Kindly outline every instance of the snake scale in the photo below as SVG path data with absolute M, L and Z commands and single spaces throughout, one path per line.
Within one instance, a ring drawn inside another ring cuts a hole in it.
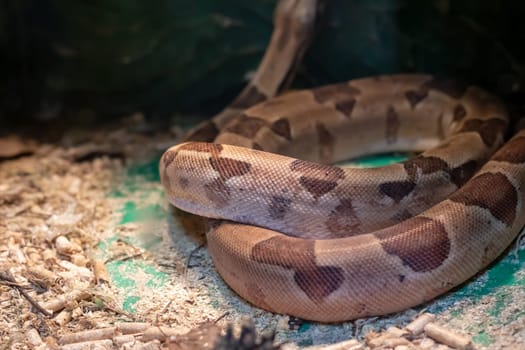
M 215 266 L 225 281 L 242 297 L 260 308 L 316 321 L 333 322 L 396 312 L 428 301 L 470 278 L 499 256 L 513 241 L 525 223 L 525 130 L 518 131 L 504 144 L 504 136 L 509 124 L 506 109 L 500 101 L 482 89 L 433 76 L 410 74 L 373 77 L 288 93 L 255 105 L 221 127 L 213 143 L 186 142 L 167 149 L 160 161 L 161 180 L 169 201 L 178 208 L 209 218 L 207 240 Z M 391 151 L 416 151 L 422 153 L 402 163 L 371 169 L 344 168 L 328 164 L 358 156 Z

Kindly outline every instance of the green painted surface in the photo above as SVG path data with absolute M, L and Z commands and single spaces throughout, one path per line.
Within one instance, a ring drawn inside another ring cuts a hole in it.
M 472 337 L 473 342 L 474 342 L 483 346 L 489 346 L 492 342 L 486 333 L 487 332 L 480 332 L 480 333 Z
M 122 306 L 123 310 L 130 313 L 134 313 L 135 311 L 134 304 L 136 304 L 140 299 L 140 297 L 138 296 L 128 296 L 124 301 Z
M 122 214 L 122 220 L 119 222 L 122 224 L 140 221 L 152 219 L 156 219 L 160 220 L 166 218 L 166 213 L 160 204 L 150 204 L 142 206 L 138 206 L 136 202 L 131 201 L 127 201 L 124 206 L 120 211 Z
M 518 261 L 515 260 L 515 257 L 508 256 L 491 267 L 488 271 L 488 277 L 484 284 L 468 284 L 456 293 L 460 297 L 480 298 L 483 296 L 496 291 L 503 286 L 518 285 L 525 285 L 525 276 L 517 279 L 516 274 L 520 269 L 525 261 L 525 251 L 518 252 Z M 495 315 L 498 313 L 495 310 Z
M 118 199 L 126 199 L 117 211 L 122 215 L 118 224 L 138 223 L 150 221 L 161 221 L 167 219 L 167 213 L 160 203 L 148 203 L 145 199 L 149 197 L 152 191 L 162 191 L 158 186 L 146 186 L 150 184 L 157 184 L 160 180 L 158 170 L 158 157 L 147 162 L 133 165 L 128 168 L 122 183 L 111 191 L 108 197 Z M 137 288 L 154 290 L 160 288 L 165 284 L 169 277 L 166 273 L 159 271 L 153 263 L 148 263 L 139 257 L 135 258 L 131 257 L 119 260 L 111 260 L 106 263 L 106 268 L 114 285 L 122 291 L 125 296 L 122 307 L 124 311 L 132 313 L 135 311 L 134 305 L 141 299 L 137 292 Z M 121 236 L 116 234 L 98 245 L 104 259 L 112 259 L 110 251 L 111 245 L 120 240 L 133 247 L 138 247 L 147 251 L 152 251 L 162 243 L 161 237 L 145 232 L 140 232 L 135 236 Z
M 403 154 L 381 154 L 379 155 L 362 157 L 355 160 L 347 163 L 349 165 L 360 167 L 376 167 L 383 166 L 400 162 L 406 160 L 407 156 Z

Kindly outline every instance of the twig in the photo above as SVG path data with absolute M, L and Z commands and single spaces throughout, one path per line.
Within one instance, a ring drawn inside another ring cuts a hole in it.
M 167 311 L 170 305 L 172 304 L 173 300 L 174 299 L 170 299 L 166 304 L 161 310 L 159 314 L 158 312 L 155 318 L 155 323 L 156 325 L 159 324 L 159 316 L 165 314 Z
M 216 324 L 222 319 L 230 314 L 230 313 L 231 312 L 227 311 L 212 322 L 215 324 Z
M 5 284 L 17 289 L 22 296 L 26 298 L 26 299 L 37 311 L 41 313 L 47 317 L 52 317 L 53 313 L 50 312 L 44 308 L 26 292 L 24 287 L 19 284 L 14 277 L 9 271 L 0 271 L 0 279 L 7 282 Z
M 184 274 L 186 277 L 190 264 L 190 262 L 192 258 L 194 253 L 195 253 L 199 250 L 205 246 L 205 243 L 202 243 L 191 251 L 187 258 L 184 270 Z
M 118 255 L 114 257 L 112 257 L 104 261 L 104 264 L 108 264 L 107 263 L 116 261 L 119 262 L 123 262 L 129 260 L 136 259 L 134 258 L 140 257 L 144 254 L 143 252 L 140 252 L 129 255 L 127 254 Z

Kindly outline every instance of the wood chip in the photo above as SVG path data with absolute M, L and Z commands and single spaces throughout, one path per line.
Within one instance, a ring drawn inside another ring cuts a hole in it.
M 395 337 L 400 337 L 404 336 L 408 334 L 408 331 L 404 329 L 397 328 L 397 327 L 392 326 L 388 328 L 387 327 L 386 333 L 393 335 Z
M 116 327 L 110 327 L 104 328 L 91 330 L 87 330 L 82 332 L 78 332 L 62 336 L 59 340 L 59 344 L 63 345 L 67 344 L 80 343 L 91 341 L 106 339 L 112 339 L 116 331 Z
M 411 348 L 407 345 L 400 345 L 398 346 L 397 346 L 393 349 L 396 350 L 408 350 Z
M 53 320 L 57 325 L 63 326 L 70 322 L 70 321 L 72 318 L 72 312 L 68 310 L 62 310 L 59 314 L 54 317 Z
M 423 338 L 425 339 L 421 339 L 419 343 L 413 342 L 416 343 L 419 347 L 421 349 L 430 349 L 434 347 L 435 343 L 436 342 L 429 338 Z
M 78 280 L 88 281 L 93 279 L 93 273 L 90 269 L 80 266 L 78 266 L 66 260 L 60 260 L 56 263 L 68 271 L 63 271 L 59 273 L 62 277 L 66 278 L 70 278 L 72 277 Z
M 142 333 L 152 326 L 151 325 L 147 323 L 137 322 L 121 322 L 123 323 L 118 323 L 116 326 L 119 331 L 123 334 L 133 334 Z
M 445 345 L 449 346 L 453 348 L 464 350 L 465 349 L 472 349 L 473 346 L 471 337 L 462 336 L 434 323 L 428 323 L 424 328 L 425 334 L 437 341 Z
M 103 144 L 87 143 L 80 146 L 72 147 L 65 153 L 67 158 L 73 161 L 79 162 L 83 162 L 93 160 L 102 156 L 106 156 L 112 158 L 119 158 L 124 159 L 125 155 L 121 148 L 123 148 L 116 145 L 108 144 Z
M 423 333 L 425 325 L 429 323 L 430 322 L 434 321 L 434 315 L 433 315 L 429 313 L 423 313 L 417 318 L 406 326 L 405 329 L 413 335 L 416 336 L 422 333 Z
M 123 346 L 124 350 L 158 350 L 163 349 L 161 346 L 160 342 L 156 340 L 145 343 L 139 342 L 132 343 L 134 344 L 129 344 L 129 347 L 126 347 L 126 345 Z
M 29 280 L 35 282 L 42 287 L 49 288 L 57 283 L 61 278 L 53 272 L 43 267 L 43 266 L 36 265 L 31 267 L 28 271 L 28 276 Z
M 113 341 L 117 346 L 121 346 L 127 343 L 132 343 L 136 342 L 135 336 L 130 334 L 127 334 L 123 335 L 114 336 Z
M 380 334 L 374 333 L 369 333 L 365 338 L 367 345 L 372 348 L 385 347 L 392 348 L 399 345 L 405 345 L 411 343 L 406 339 L 402 337 L 408 334 L 408 332 L 395 327 L 391 327 L 385 332 Z
M 77 254 L 72 254 L 70 257 L 72 263 L 77 266 L 81 267 L 85 267 L 90 263 L 90 259 L 87 258 L 84 254 L 76 253 Z
M 162 326 L 154 326 L 145 330 L 142 335 L 140 339 L 141 341 L 146 342 L 153 340 L 160 340 L 162 341 L 171 336 L 181 335 L 184 332 L 180 329 Z
M 56 250 L 46 249 L 42 252 L 42 259 L 47 262 L 52 263 L 52 262 L 56 262 Z
M 411 343 L 406 339 L 404 338 L 388 338 L 383 341 L 383 345 L 387 347 L 392 348 L 396 347 L 400 345 L 407 345 Z
M 87 350 L 85 349 L 94 350 L 113 350 L 113 341 L 109 339 L 102 339 L 104 340 L 89 341 L 80 343 L 76 343 L 66 344 L 62 346 L 62 350 Z
M 69 256 L 82 251 L 81 247 L 76 244 L 72 243 L 67 237 L 63 236 L 59 236 L 55 239 L 55 243 L 56 251 L 60 254 Z
M 43 307 L 47 310 L 54 312 L 64 309 L 66 305 L 72 301 L 78 301 L 87 299 L 92 297 L 90 292 L 79 290 L 75 290 L 67 294 L 57 296 L 55 299 L 43 304 Z
M 10 135 L 12 136 L 0 137 L 0 158 L 11 158 L 22 155 L 29 154 L 33 153 L 37 148 L 37 144 L 34 140 L 18 137 L 20 136 Z
M 104 261 L 97 259 L 91 261 L 92 262 L 93 270 L 95 278 L 95 282 L 98 284 L 103 283 L 107 283 L 111 280 L 105 266 Z
M 44 344 L 38 332 L 35 328 L 31 328 L 26 331 L 26 337 L 30 345 L 31 344 L 33 346 L 39 346 L 43 344 Z
M 364 349 L 364 346 L 354 339 L 349 340 L 338 343 L 329 345 L 320 348 L 320 350 L 360 350 Z

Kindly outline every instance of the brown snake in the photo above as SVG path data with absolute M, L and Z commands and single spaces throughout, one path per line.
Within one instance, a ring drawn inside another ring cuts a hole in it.
M 181 209 L 210 218 L 225 219 L 211 222 L 207 236 L 209 248 L 217 269 L 228 284 L 245 299 L 262 308 L 307 319 L 329 322 L 395 312 L 430 300 L 468 279 L 489 264 L 511 243 L 525 223 L 525 131 L 519 132 L 501 148 L 508 115 L 497 99 L 480 89 L 422 75 L 399 75 L 362 79 L 315 89 L 289 93 L 251 108 L 225 126 L 213 144 L 190 142 L 175 146 L 166 151 L 160 162 L 161 179 L 170 202 Z M 419 150 L 434 147 L 403 163 L 375 169 L 347 169 L 310 162 L 332 162 L 364 154 L 396 150 Z
M 426 75 L 398 75 L 361 79 L 314 89 L 288 93 L 248 109 L 236 117 L 245 108 L 270 98 L 285 88 L 312 35 L 317 11 L 324 1 L 308 0 L 281 0 L 275 14 L 275 27 L 270 44 L 254 78 L 230 107 L 210 121 L 200 125 L 189 136 L 190 141 L 211 141 L 215 143 L 188 142 L 172 147 L 162 156 L 159 167 L 162 182 L 170 202 L 181 209 L 216 220 L 209 220 L 208 246 L 216 267 L 223 278 L 238 294 L 260 308 L 312 320 L 332 322 L 395 312 L 430 300 L 468 279 L 498 257 L 517 235 L 525 223 L 525 128 L 502 145 L 508 122 L 506 110 L 496 98 L 478 88 Z M 397 150 L 425 152 L 403 163 L 375 169 L 348 169 L 325 165 L 356 156 Z

